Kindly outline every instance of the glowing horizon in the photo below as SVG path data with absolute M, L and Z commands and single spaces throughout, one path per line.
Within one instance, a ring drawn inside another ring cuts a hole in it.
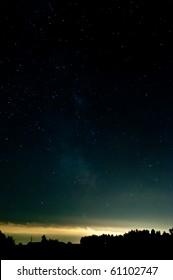
M 134 225 L 126 227 L 121 225 L 117 226 L 80 226 L 58 225 L 52 224 L 52 225 L 32 223 L 22 224 L 9 223 L 5 223 L 1 222 L 0 225 L 0 229 L 4 234 L 9 235 L 15 237 L 16 244 L 20 242 L 27 243 L 29 242 L 29 237 L 33 236 L 35 241 L 41 240 L 41 235 L 46 235 L 47 238 L 56 239 L 60 241 L 66 242 L 79 243 L 81 237 L 91 235 L 100 235 L 104 234 L 117 235 L 122 235 L 128 231 L 137 229 L 140 230 L 146 229 L 150 230 L 154 228 L 155 230 L 166 231 L 170 228 L 158 227 L 150 227 L 152 226 L 147 227 L 143 226 L 138 227 Z

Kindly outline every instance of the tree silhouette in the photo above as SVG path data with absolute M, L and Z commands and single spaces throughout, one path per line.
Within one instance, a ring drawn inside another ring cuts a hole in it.
M 48 241 L 45 235 L 43 235 L 41 241 L 43 244 L 46 244 Z
M 0 230 L 0 243 L 1 245 L 5 243 L 6 239 L 5 233 L 4 235 Z
M 13 238 L 9 236 L 7 238 L 0 230 L 0 252 L 1 258 L 9 259 L 13 258 L 28 259 L 77 259 L 138 259 L 144 258 L 149 259 L 169 259 L 169 248 L 173 247 L 173 227 L 168 232 L 164 232 L 156 231 L 153 229 L 150 231 L 146 229 L 144 230 L 132 230 L 122 235 L 109 235 L 103 234 L 99 236 L 95 235 L 81 237 L 80 244 L 76 244 L 60 242 L 55 239 L 47 239 L 45 235 L 42 235 L 41 242 L 30 242 L 26 245 L 20 244 L 16 246 Z

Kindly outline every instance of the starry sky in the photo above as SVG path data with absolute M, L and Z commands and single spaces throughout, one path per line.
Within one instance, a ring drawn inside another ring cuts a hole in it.
M 119 233 L 135 228 L 156 228 L 167 231 L 173 224 L 173 51 L 173 32 L 172 17 L 173 1 L 152 1 L 152 4 L 142 0 L 123 1 L 119 0 L 109 1 L 73 1 L 37 0 L 31 1 L 18 0 L 17 4 L 2 0 L 0 10 L 1 31 L 0 48 L 0 222 L 0 228 L 5 232 L 17 234 L 55 234 L 59 237 L 78 241 L 80 236 L 93 233 L 108 232 Z

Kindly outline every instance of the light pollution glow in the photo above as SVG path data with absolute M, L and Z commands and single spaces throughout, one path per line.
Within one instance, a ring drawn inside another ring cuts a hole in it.
M 47 238 L 56 239 L 63 242 L 67 242 L 69 241 L 73 243 L 80 243 L 80 238 L 83 236 L 95 235 L 110 234 L 117 235 L 121 235 L 128 231 L 137 229 L 140 230 L 146 229 L 150 230 L 154 227 L 137 227 L 134 225 L 130 227 L 123 227 L 122 225 L 113 227 L 105 226 L 107 227 L 95 226 L 65 226 L 53 225 L 35 224 L 37 223 L 29 224 L 31 223 L 25 224 L 4 223 L 0 223 L 0 230 L 5 234 L 11 236 L 15 239 L 15 243 L 18 244 L 20 241 L 24 244 L 29 242 L 31 239 L 31 235 L 33 241 L 41 241 L 41 236 L 45 234 Z M 169 228 L 158 228 L 158 227 L 154 230 L 168 231 Z

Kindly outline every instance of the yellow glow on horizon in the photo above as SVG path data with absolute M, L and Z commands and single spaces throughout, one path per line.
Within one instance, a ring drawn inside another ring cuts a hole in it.
M 57 235 L 64 236 L 76 236 L 80 237 L 90 235 L 97 234 L 95 235 L 107 234 L 111 234 L 116 235 L 123 234 L 129 230 L 130 229 L 118 227 L 117 228 L 111 227 L 97 227 L 99 226 L 94 227 L 90 227 L 86 226 L 87 227 L 73 226 L 60 226 L 52 225 L 48 226 L 36 224 L 25 224 L 27 225 L 8 223 L 0 223 L 0 229 L 3 233 L 14 234 L 20 234 L 25 235 L 23 234 L 32 235 L 49 235 L 53 236 L 54 235 L 59 236 Z
M 0 222 L 0 229 L 5 235 L 15 236 L 15 240 L 20 241 L 21 237 L 26 239 L 25 236 L 38 236 L 40 241 L 42 235 L 46 235 L 47 239 L 51 238 L 66 242 L 70 241 L 76 243 L 80 243 L 80 238 L 84 236 L 97 235 L 107 234 L 114 235 L 122 235 L 128 231 L 137 229 L 140 230 L 146 229 L 150 230 L 154 227 L 137 227 L 133 224 L 130 228 L 129 226 L 124 227 L 121 223 L 118 225 L 113 227 L 107 226 L 71 226 L 55 225 L 51 225 L 32 223 L 22 224 L 6 223 Z M 156 230 L 166 230 L 159 228 L 153 228 Z M 29 242 L 28 238 L 25 242 Z

